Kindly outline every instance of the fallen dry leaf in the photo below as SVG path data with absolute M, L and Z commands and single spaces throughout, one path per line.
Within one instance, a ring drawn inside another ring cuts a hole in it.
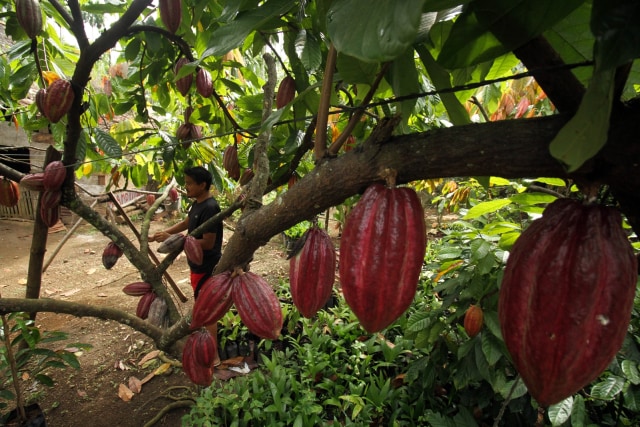
M 91 275 L 95 273 L 97 270 L 96 268 L 93 268 L 89 269 L 86 273 L 87 275 Z
M 155 358 L 160 354 L 160 350 L 153 350 L 145 355 L 138 363 L 138 366 L 140 366 L 144 364 L 146 362 Z
M 19 279 L 18 282 L 19 285 L 26 285 L 27 283 L 27 279 L 25 278 L 21 279 Z
M 171 368 L 171 364 L 169 363 L 164 363 L 158 367 L 154 372 L 155 375 L 161 375 L 168 372 Z
M 130 390 L 134 393 L 141 393 L 142 383 L 137 377 L 133 376 L 130 376 L 132 377 L 129 377 L 129 382 L 128 386 Z
M 126 385 L 121 383 L 119 386 L 118 393 L 118 397 L 122 400 L 126 402 L 129 402 L 132 398 L 134 394 Z
M 154 377 L 155 377 L 155 373 L 153 372 L 151 372 L 151 373 L 144 377 L 141 381 L 141 385 L 143 385 L 149 381 Z

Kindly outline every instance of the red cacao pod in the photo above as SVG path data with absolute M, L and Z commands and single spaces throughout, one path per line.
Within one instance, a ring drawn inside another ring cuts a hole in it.
M 20 181 L 20 186 L 27 190 L 32 191 L 44 191 L 44 173 L 34 173 L 32 174 L 28 174 L 23 177 Z
M 43 185 L 45 190 L 49 190 L 54 191 L 60 189 L 66 177 L 66 169 L 62 161 L 51 161 L 45 168 L 43 174 Z
M 194 304 L 190 329 L 196 329 L 214 323 L 221 319 L 230 308 L 233 302 L 231 295 L 232 285 L 238 281 L 231 277 L 231 272 L 225 272 L 213 276 L 207 279 L 202 285 Z
M 178 199 L 179 195 L 178 191 L 175 187 L 171 187 L 168 193 L 168 197 L 171 201 L 172 202 L 176 202 Z
M 331 295 L 336 272 L 336 252 L 330 237 L 327 233 L 315 224 L 304 234 L 304 245 L 299 253 L 290 258 L 290 266 L 289 275 L 291 287 L 292 302 L 304 317 L 311 318 L 325 305 Z
M 349 135 L 344 143 L 343 147 L 345 152 L 351 151 L 356 145 L 356 141 L 354 136 L 353 135 Z
M 157 296 L 154 291 L 150 291 L 141 296 L 138 303 L 136 310 L 136 316 L 142 319 L 147 319 L 151 305 Z
M 631 316 L 638 274 L 636 258 L 621 225 L 621 217 L 615 209 L 594 204 L 590 205 L 568 199 L 559 199 L 548 206 L 540 219 L 533 222 L 515 242 L 506 265 L 500 292 L 498 312 L 504 341 L 516 367 L 532 396 L 543 406 L 556 403 L 575 393 L 595 379 L 608 366 L 623 343 Z
M 295 85 L 295 79 L 288 74 L 281 82 L 279 85 L 276 96 L 276 108 L 279 109 L 287 105 L 294 99 L 296 90 Z
M 151 284 L 144 282 L 135 282 L 127 285 L 122 289 L 124 293 L 130 296 L 142 296 L 153 291 Z
M 213 92 L 213 85 L 211 75 L 208 71 L 202 68 L 198 68 L 196 75 L 196 90 L 202 97 L 207 98 L 212 96 Z
M 218 358 L 218 352 L 216 340 L 206 329 L 203 328 L 192 333 L 188 339 L 187 344 L 190 338 L 192 341 L 192 349 L 195 360 L 196 363 L 204 367 L 211 367 Z
M 237 181 L 240 177 L 240 166 L 238 158 L 238 149 L 237 144 L 233 144 L 226 147 L 223 153 L 223 166 L 229 175 L 229 177 Z
M 53 209 L 58 207 L 60 203 L 62 196 L 62 190 L 44 190 L 42 193 L 40 202 L 42 207 L 45 209 Z
M 58 79 L 51 83 L 46 92 L 46 96 L 44 102 L 44 115 L 53 123 L 57 123 L 70 109 L 75 97 L 73 89 L 70 81 L 62 79 Z
M 370 332 L 379 331 L 394 322 L 409 306 L 414 298 L 426 248 L 426 235 L 423 209 L 415 191 L 407 187 L 388 188 L 381 184 L 373 184 L 367 188 L 347 219 L 341 240 L 340 250 L 339 275 L 345 300 L 356 315 L 364 328 Z
M 202 126 L 198 125 L 190 124 L 189 129 L 189 138 L 195 140 L 202 138 Z
M 13 207 L 17 205 L 19 201 L 20 197 L 20 193 L 19 188 L 17 183 L 4 177 L 0 179 L 0 205 L 8 207 Z
M 242 173 L 239 179 L 239 184 L 243 186 L 248 184 L 254 176 L 254 172 L 250 168 L 246 168 Z
M 176 86 L 179 92 L 184 96 L 186 96 L 190 89 L 193 81 L 193 75 L 194 74 L 190 73 L 176 80 Z M 176 77 L 182 67 L 190 62 L 186 57 L 181 57 L 176 63 L 174 71 L 175 71 Z
M 152 302 L 149 308 L 147 319 L 148 322 L 153 325 L 158 327 L 162 327 L 165 323 L 165 319 L 168 311 L 168 306 L 165 300 L 160 297 L 156 297 Z
M 40 88 L 36 93 L 35 97 L 35 101 L 37 108 L 40 113 L 40 114 L 45 115 L 45 102 L 47 94 L 47 90 L 43 88 Z
M 176 132 L 176 137 L 179 141 L 183 141 L 188 139 L 190 138 L 191 130 L 191 126 L 193 126 L 189 123 L 182 123 L 178 128 Z
M 288 189 L 289 189 L 294 185 L 296 184 L 299 178 L 299 176 L 297 172 L 295 170 L 290 177 L 288 181 Z
M 185 123 L 189 123 L 190 117 L 193 112 L 193 108 L 191 106 L 187 106 L 189 107 L 185 108 L 184 115 L 183 113 Z
M 198 363 L 197 363 L 193 349 L 193 341 L 189 341 L 194 339 L 191 334 L 187 339 L 183 350 L 182 359 L 182 366 L 183 370 L 194 384 L 204 386 L 208 386 L 211 384 L 213 377 L 213 368 L 210 366 L 204 366 Z
M 34 39 L 42 32 L 43 26 L 43 22 L 41 8 L 38 0 L 15 0 L 16 16 L 19 24 L 27 34 L 29 38 Z
M 102 256 L 102 260 L 103 266 L 107 269 L 111 269 L 115 265 L 118 260 L 123 254 L 122 250 L 113 242 L 109 242 L 103 251 Z
M 156 250 L 160 253 L 170 253 L 181 250 L 183 249 L 185 236 L 181 233 L 177 233 L 170 236 L 163 242 L 159 246 Z
M 159 0 L 159 6 L 160 16 L 162 21 L 164 25 L 170 33 L 175 34 L 180 26 L 182 19 L 182 0 Z
M 484 316 L 483 311 L 480 306 L 475 305 L 471 305 L 465 313 L 463 325 L 466 332 L 471 338 L 475 337 L 481 330 L 483 326 L 483 322 Z
M 192 263 L 196 265 L 201 265 L 203 261 L 203 252 L 202 247 L 196 238 L 189 235 L 185 237 L 183 249 L 188 260 Z
M 51 208 L 46 208 L 41 203 L 40 210 L 40 216 L 44 224 L 48 227 L 52 227 L 58 222 L 59 218 L 59 206 Z
M 280 303 L 272 287 L 267 283 L 265 279 L 252 272 L 245 272 L 238 276 L 238 281 L 233 283 L 232 290 L 232 299 L 234 303 L 242 321 L 252 333 L 262 338 L 274 340 L 278 338 L 283 324 L 283 317 Z
M 148 206 L 152 206 L 156 199 L 155 195 L 151 194 L 147 194 L 146 197 L 146 202 Z

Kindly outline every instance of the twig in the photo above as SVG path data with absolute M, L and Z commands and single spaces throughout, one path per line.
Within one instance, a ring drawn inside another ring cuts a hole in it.
M 169 404 L 164 407 L 148 422 L 143 427 L 151 427 L 161 420 L 164 415 L 172 410 L 179 408 L 190 408 L 196 403 L 192 400 L 182 400 L 174 402 Z
M 333 84 L 333 78 L 337 56 L 337 52 L 333 44 L 331 43 L 327 57 L 325 70 L 318 110 L 316 132 L 316 138 L 314 148 L 315 158 L 316 162 L 320 161 L 327 154 L 327 129 L 331 92 Z
M 514 382 L 504 402 L 498 414 L 498 415 L 494 421 L 493 427 L 498 427 L 500 421 L 503 416 L 507 406 L 509 404 L 512 395 L 519 382 L 520 378 L 519 374 L 514 381 Z
M 5 314 L 0 314 L 0 320 L 2 321 L 4 338 L 4 342 L 6 349 L 6 356 L 10 366 L 13 384 L 16 394 L 16 404 L 20 417 L 20 419 L 26 421 L 26 414 L 24 406 L 24 402 L 18 378 L 18 374 L 16 362 L 11 343 L 10 329 Z

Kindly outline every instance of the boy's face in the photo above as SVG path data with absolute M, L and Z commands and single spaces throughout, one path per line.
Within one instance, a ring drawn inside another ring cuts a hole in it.
M 185 175 L 185 186 L 187 197 L 192 198 L 197 198 L 201 195 L 206 192 L 205 188 L 206 184 L 205 182 L 199 184 L 194 181 L 191 177 Z

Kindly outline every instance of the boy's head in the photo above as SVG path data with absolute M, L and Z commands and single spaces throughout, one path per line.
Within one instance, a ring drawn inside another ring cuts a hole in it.
M 183 171 L 184 175 L 189 177 L 198 184 L 205 183 L 205 190 L 208 191 L 212 183 L 212 176 L 210 172 L 205 168 L 200 166 L 195 167 L 187 168 Z

